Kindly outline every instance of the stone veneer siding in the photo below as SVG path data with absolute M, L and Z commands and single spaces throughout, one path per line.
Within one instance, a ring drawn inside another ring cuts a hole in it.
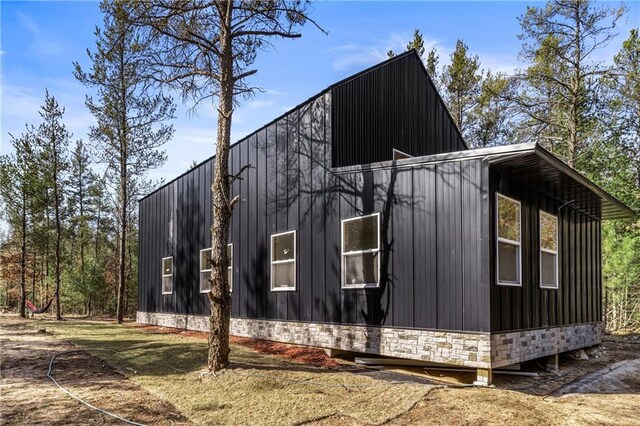
M 603 323 L 596 323 L 494 334 L 437 330 L 407 329 L 353 325 L 324 324 L 239 318 L 231 318 L 231 335 L 333 349 L 374 354 L 475 368 L 495 368 L 598 344 L 602 342 Z M 137 322 L 147 324 L 208 332 L 209 327 L 209 316 L 137 312 Z
M 389 356 L 477 368 L 490 368 L 490 335 L 486 333 L 475 333 L 429 330 L 388 328 L 351 325 L 326 324 L 238 318 L 231 318 L 230 333 L 235 336 L 248 337 L 294 344 Z M 209 318 L 204 316 L 137 312 L 137 322 L 161 326 L 203 331 L 209 331 Z
M 494 368 L 552 355 L 595 345 L 601 343 L 604 331 L 604 324 L 600 322 L 584 324 L 518 331 L 492 334 L 491 339 L 491 349 L 492 367 Z

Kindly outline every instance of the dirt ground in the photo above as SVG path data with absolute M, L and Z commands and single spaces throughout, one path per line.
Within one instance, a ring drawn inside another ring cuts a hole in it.
M 562 356 L 558 373 L 550 373 L 534 362 L 524 365 L 525 370 L 540 372 L 538 377 L 527 377 L 495 375 L 493 388 L 464 387 L 474 379 L 473 373 L 454 373 L 420 369 L 365 369 L 346 362 L 329 359 L 321 350 L 235 338 L 233 343 L 284 363 L 298 362 L 326 369 L 388 382 L 411 381 L 425 390 L 403 408 L 383 417 L 377 412 L 367 416 L 364 411 L 355 416 L 352 410 L 323 410 L 327 413 L 302 424 L 333 425 L 405 424 L 513 424 L 576 425 L 589 424 L 640 425 L 640 336 L 608 336 L 600 347 L 587 350 L 588 359 L 576 359 L 570 356 Z M 45 377 L 49 360 L 54 353 L 79 348 L 37 329 L 54 328 L 54 323 L 26 321 L 2 314 L 0 336 L 1 349 L 0 424 L 114 424 L 119 422 L 90 410 L 61 392 Z M 142 382 L 142 386 L 126 378 L 135 372 L 115 369 L 97 357 L 81 352 L 64 355 L 56 360 L 54 374 L 60 383 L 93 404 L 137 422 L 148 424 L 182 424 L 203 421 L 188 411 L 179 412 L 180 397 L 169 392 L 160 392 Z M 158 334 L 158 344 L 163 344 L 163 334 L 179 335 L 185 342 L 204 339 L 204 334 L 154 327 L 133 326 L 130 332 Z M 307 393 L 321 390 L 285 382 L 278 384 L 276 375 L 269 376 L 271 392 L 284 386 L 293 387 L 299 398 L 304 399 Z M 241 424 L 238 417 L 225 417 L 224 423 Z M 353 397 L 354 389 L 344 388 L 345 398 Z M 263 370 L 258 381 L 264 381 L 268 370 Z M 167 376 L 167 380 L 182 380 L 179 376 Z M 377 410 L 389 410 L 378 403 Z
M 119 420 L 96 412 L 64 394 L 47 377 L 48 364 L 53 354 L 78 348 L 70 344 L 59 341 L 49 334 L 30 326 L 29 322 L 2 315 L 0 333 L 0 424 L 12 425 L 25 424 L 45 424 L 68 425 L 91 424 L 124 424 Z M 52 375 L 60 384 L 91 404 L 133 421 L 148 424 L 189 424 L 188 419 L 178 412 L 173 405 L 161 400 L 130 381 L 101 360 L 86 353 L 80 352 L 61 356 L 56 359 Z

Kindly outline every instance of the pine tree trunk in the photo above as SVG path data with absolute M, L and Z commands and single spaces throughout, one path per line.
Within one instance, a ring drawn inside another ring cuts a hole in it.
M 126 253 L 127 219 L 127 213 L 126 209 L 127 203 L 127 193 L 126 164 L 121 164 L 120 190 L 119 222 L 120 220 L 118 256 L 119 261 L 118 282 L 117 307 L 117 322 L 122 324 L 124 316 L 124 301 L 126 278 L 125 274 L 126 270 Z
M 23 187 L 22 214 L 22 221 L 21 225 L 22 227 L 21 246 L 20 269 L 20 286 L 21 292 L 19 312 L 21 317 L 25 319 L 26 315 L 26 253 L 27 255 L 26 242 L 27 237 L 26 234 L 27 230 L 26 215 L 26 193 Z
M 122 324 L 124 316 L 124 298 L 126 291 L 126 278 L 125 274 L 126 264 L 126 245 L 128 221 L 127 209 L 128 203 L 128 177 L 127 162 L 129 157 L 128 146 L 127 109 L 127 97 L 126 70 L 124 59 L 124 39 L 121 39 L 118 46 L 119 64 L 120 123 L 119 124 L 120 147 L 119 158 L 120 161 L 119 192 L 118 196 L 119 200 L 119 251 L 118 256 L 119 268 L 118 272 L 117 313 L 117 322 Z
M 219 97 L 217 143 L 214 171 L 214 180 L 212 190 L 212 205 L 213 218 L 212 231 L 212 279 L 211 290 L 208 294 L 211 306 L 208 363 L 209 371 L 215 372 L 227 367 L 229 363 L 229 340 L 231 300 L 228 282 L 227 267 L 228 263 L 227 248 L 229 228 L 232 206 L 229 197 L 229 180 L 228 163 L 230 139 L 230 132 L 233 110 L 233 91 L 234 87 L 233 72 L 233 61 L 231 45 L 230 28 L 233 2 L 226 2 L 221 8 L 223 12 L 220 21 L 220 49 L 221 53 L 220 62 L 220 90 Z
M 62 317 L 60 302 L 61 265 L 61 246 L 62 230 L 60 214 L 60 199 L 58 194 L 57 181 L 54 185 L 55 208 L 56 232 L 55 259 L 55 270 L 56 290 L 55 294 L 56 304 L 56 319 L 61 321 Z

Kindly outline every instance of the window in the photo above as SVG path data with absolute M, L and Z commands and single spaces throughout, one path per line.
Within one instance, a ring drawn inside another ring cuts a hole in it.
M 380 263 L 379 255 L 380 247 L 379 223 L 379 212 L 371 215 L 342 220 L 342 288 L 361 288 L 379 285 Z
M 558 276 L 558 217 L 545 212 L 540 211 L 540 287 L 551 289 L 558 289 L 559 285 Z
M 200 251 L 200 292 L 205 293 L 209 292 L 211 288 L 210 277 L 211 279 L 211 261 L 212 249 L 208 248 Z M 229 263 L 228 268 L 228 279 L 230 291 L 231 293 L 233 290 L 232 280 L 233 274 L 233 244 L 228 244 L 227 249 L 227 254 Z
M 393 156 L 393 160 L 400 160 L 409 158 L 413 158 L 413 156 L 401 151 L 394 148 L 395 149 L 392 149 Z
M 162 294 L 172 294 L 173 290 L 173 257 L 167 257 L 162 259 Z
M 296 231 L 290 231 L 271 236 L 271 291 L 295 291 L 296 283 Z
M 497 285 L 521 286 L 521 203 L 518 201 L 497 193 Z

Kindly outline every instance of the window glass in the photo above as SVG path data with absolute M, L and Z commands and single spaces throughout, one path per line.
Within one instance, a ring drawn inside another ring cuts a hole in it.
M 498 237 L 514 241 L 520 241 L 520 204 L 515 201 L 499 195 L 498 198 Z
M 273 261 L 293 260 L 294 258 L 295 233 L 292 232 L 284 234 L 275 236 L 272 239 Z
M 171 257 L 163 259 L 163 276 L 170 275 L 172 275 L 173 259 L 174 258 Z
M 294 287 L 295 283 L 295 262 L 288 262 L 286 263 L 272 264 L 272 288 L 289 288 Z
M 540 242 L 541 248 L 553 251 L 557 251 L 557 217 L 541 212 L 540 215 Z
M 344 251 L 347 252 L 369 250 L 378 250 L 378 215 L 372 215 L 354 220 L 350 220 L 343 222 Z
M 169 257 L 162 260 L 162 294 L 168 294 L 172 293 L 173 287 L 173 279 L 172 275 L 173 265 L 173 258 Z
M 201 271 L 211 271 L 212 267 L 211 265 L 211 261 L 212 249 L 210 248 L 208 249 L 202 250 L 200 253 L 200 259 Z
M 368 252 L 359 254 L 345 255 L 344 263 L 345 271 L 345 285 L 363 285 L 367 284 L 378 283 L 379 279 L 378 256 L 379 252 Z
M 296 260 L 296 251 L 295 242 L 296 234 L 294 230 L 289 232 L 272 235 L 271 240 L 272 247 L 271 278 L 271 290 L 295 290 Z
M 545 287 L 551 287 L 556 288 L 558 284 L 557 281 L 557 254 L 541 251 L 541 285 Z
M 379 235 L 378 214 L 375 214 L 367 216 L 343 220 L 342 225 L 343 227 L 342 232 L 343 238 L 342 245 L 343 249 L 342 256 L 342 285 L 347 288 L 352 287 L 377 286 L 379 282 Z
M 519 280 L 520 254 L 520 247 L 516 245 L 502 242 L 498 242 L 499 252 L 498 250 L 499 262 L 499 274 L 498 279 L 500 283 L 518 284 Z

